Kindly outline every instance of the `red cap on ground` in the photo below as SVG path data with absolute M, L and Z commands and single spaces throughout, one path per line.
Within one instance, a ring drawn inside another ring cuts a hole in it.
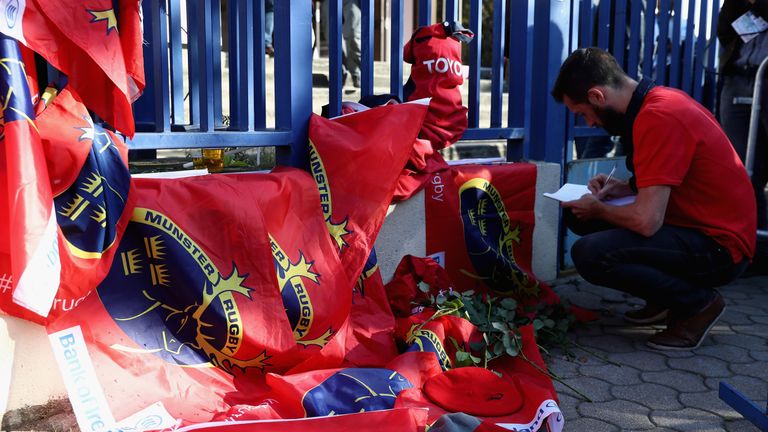
M 445 410 L 452 412 L 463 412 L 471 415 L 487 417 L 493 417 L 513 414 L 523 406 L 523 395 L 514 384 L 506 381 L 487 369 L 476 367 L 462 367 L 460 368 L 452 369 L 431 378 L 424 384 L 423 391 L 430 400 Z

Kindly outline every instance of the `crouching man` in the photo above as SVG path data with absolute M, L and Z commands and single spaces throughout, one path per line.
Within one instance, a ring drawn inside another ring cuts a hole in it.
M 626 181 L 600 174 L 590 180 L 588 185 L 591 192 L 577 200 L 563 203 L 565 219 L 570 229 L 582 236 L 573 246 L 571 253 L 576 269 L 589 282 L 623 291 L 646 300 L 645 308 L 628 312 L 625 318 L 633 323 L 651 323 L 666 319 L 667 328 L 648 339 L 650 348 L 665 350 L 685 350 L 697 348 L 725 309 L 725 302 L 714 288 L 733 281 L 747 266 L 754 253 L 756 238 L 756 208 L 751 183 L 739 158 L 719 124 L 710 112 L 682 91 L 655 85 L 649 80 L 636 81 L 627 76 L 610 54 L 598 48 L 585 48 L 573 52 L 562 65 L 552 92 L 553 97 L 577 116 L 583 116 L 588 125 L 603 128 L 612 135 L 620 135 L 627 151 L 627 167 L 634 175 Z M 601 200 L 636 194 L 634 203 L 623 206 L 608 205 Z

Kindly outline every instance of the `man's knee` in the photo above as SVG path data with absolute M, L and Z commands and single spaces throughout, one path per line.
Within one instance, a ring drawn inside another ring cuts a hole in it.
M 605 255 L 606 246 L 599 239 L 600 235 L 586 235 L 577 240 L 573 245 L 571 249 L 571 258 L 577 270 L 582 276 L 596 272 L 601 272 L 605 270 L 604 267 L 606 262 Z

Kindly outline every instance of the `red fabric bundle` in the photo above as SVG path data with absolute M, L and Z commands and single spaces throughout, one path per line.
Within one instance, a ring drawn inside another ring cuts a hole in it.
M 458 140 L 467 128 L 467 108 L 462 105 L 461 91 L 460 87 L 463 82 L 461 54 L 461 41 L 469 41 L 474 36 L 471 31 L 462 28 L 454 22 L 447 21 L 429 26 L 418 28 L 404 48 L 404 61 L 413 65 L 410 78 L 405 88 L 406 100 L 410 101 L 425 98 L 432 98 L 427 116 L 419 136 L 430 141 L 434 150 L 445 148 Z

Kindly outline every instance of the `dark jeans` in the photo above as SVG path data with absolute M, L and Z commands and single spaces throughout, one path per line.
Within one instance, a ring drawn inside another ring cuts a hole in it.
M 734 98 L 751 98 L 753 94 L 754 77 L 739 75 L 725 75 L 720 104 L 720 121 L 725 132 L 743 162 L 745 159 L 750 121 L 751 105 L 742 103 L 738 99 L 734 104 Z M 758 229 L 768 229 L 768 215 L 766 211 L 767 204 L 764 190 L 768 181 L 768 107 L 768 92 L 764 92 L 762 96 L 762 109 L 760 113 L 755 146 L 753 172 L 751 178 L 757 205 L 757 217 Z
M 714 296 L 713 288 L 729 283 L 741 274 L 747 266 L 747 259 L 735 265 L 728 251 L 709 237 L 693 229 L 665 225 L 650 238 L 622 228 L 611 228 L 585 235 L 575 242 L 571 250 L 572 259 L 580 275 L 591 283 L 619 290 L 641 298 L 650 303 L 671 308 L 677 317 L 685 317 L 701 309 Z

